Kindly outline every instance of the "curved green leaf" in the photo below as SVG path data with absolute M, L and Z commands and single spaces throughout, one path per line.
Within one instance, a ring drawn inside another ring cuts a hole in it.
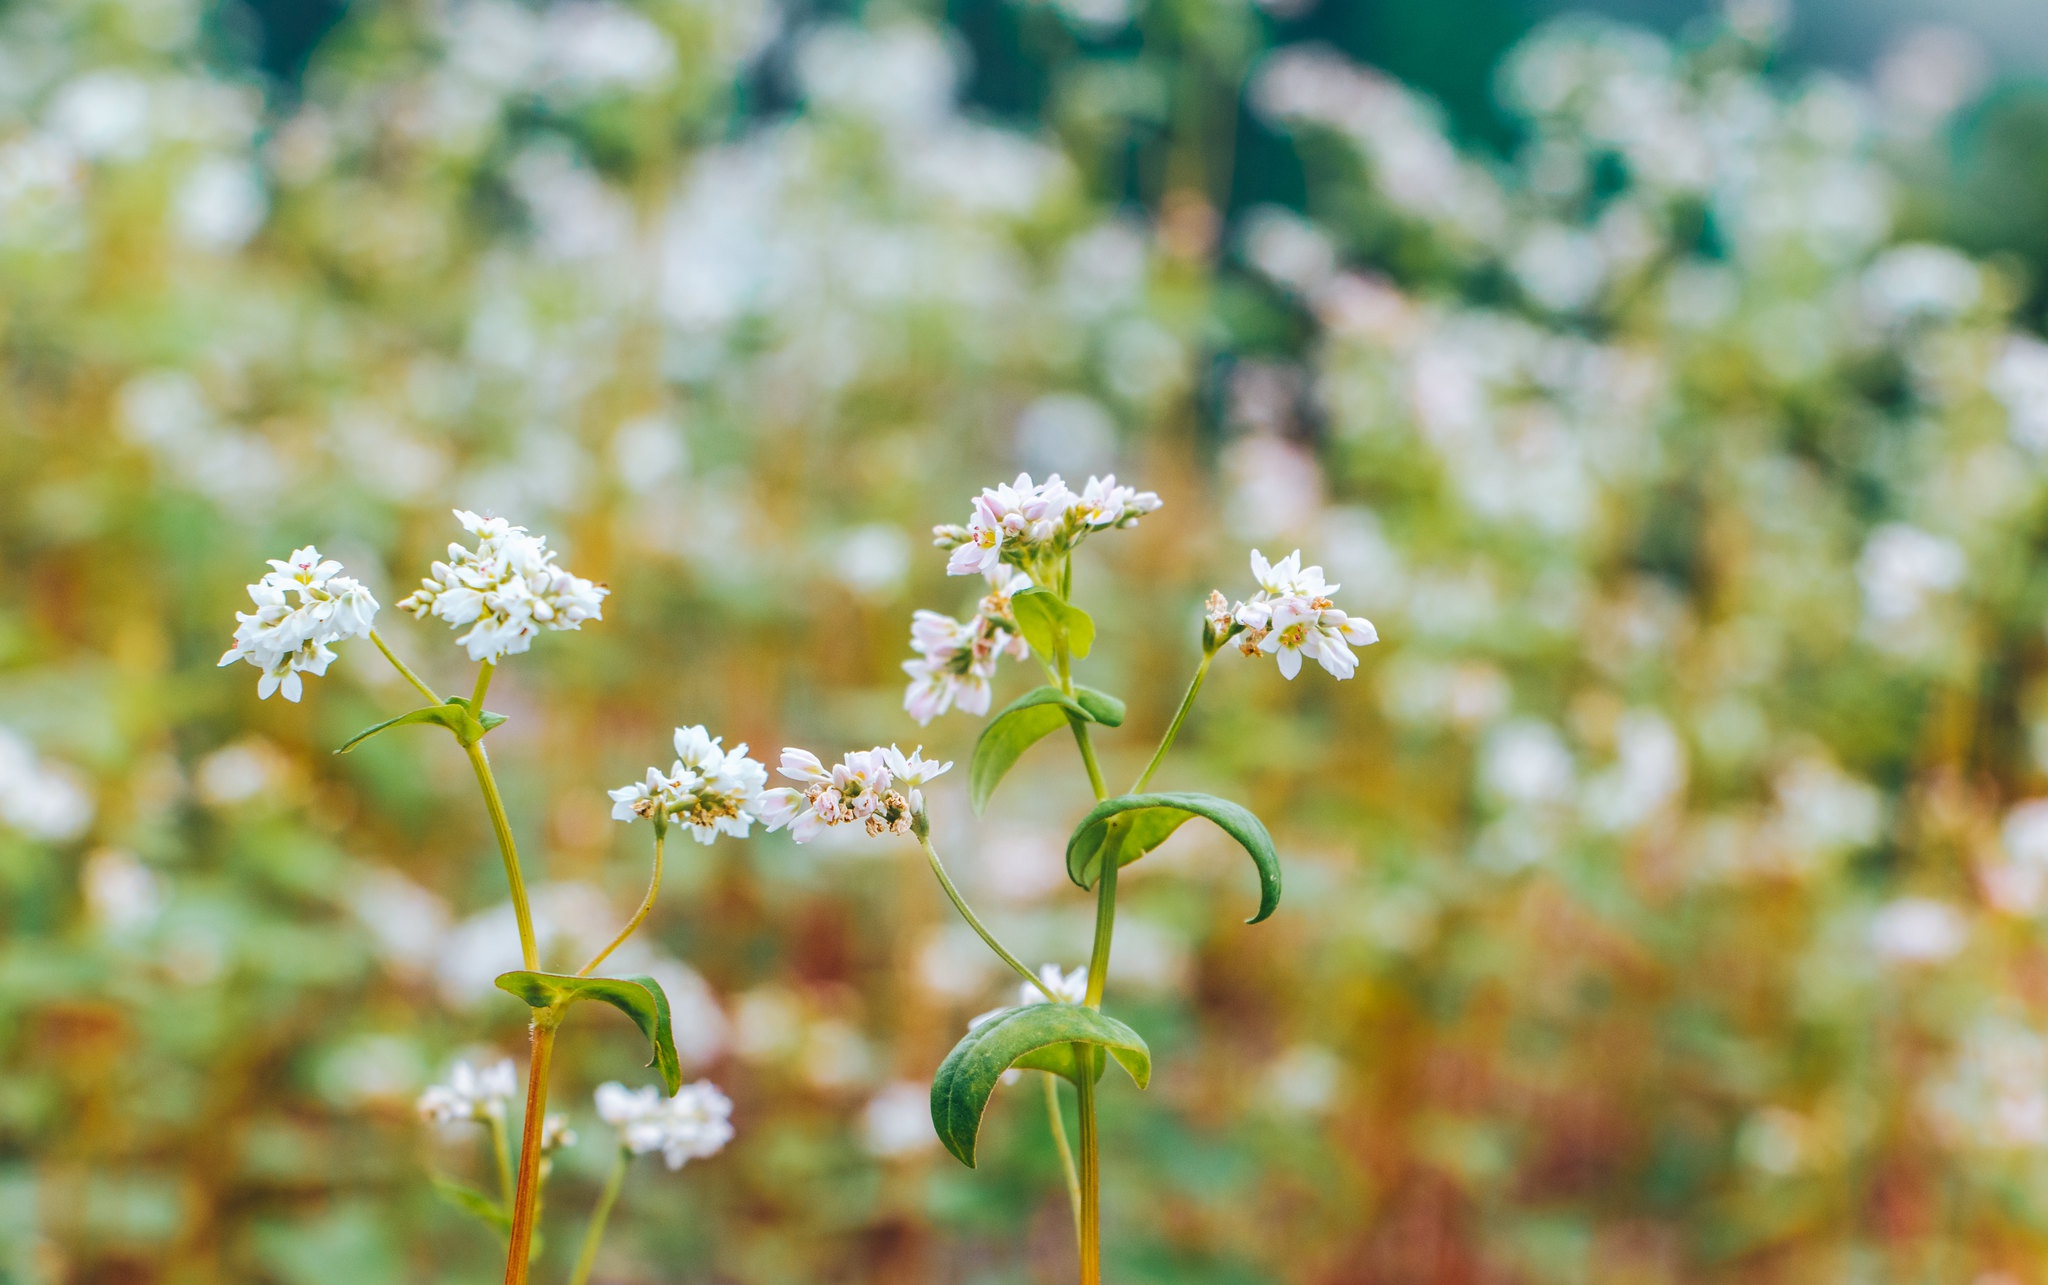
M 447 727 L 465 747 L 481 739 L 487 732 L 506 721 L 505 716 L 486 711 L 477 716 L 472 714 L 469 701 L 460 697 L 450 697 L 441 705 L 416 709 L 374 725 L 354 735 L 335 752 L 347 753 L 360 743 L 394 727 L 413 724 L 432 723 Z
M 654 1053 L 648 1065 L 656 1069 L 671 1097 L 682 1085 L 680 1062 L 674 1043 L 669 1002 L 660 984 L 648 975 L 622 979 L 562 975 L 518 970 L 497 977 L 495 985 L 537 1009 L 548 1009 L 560 1015 L 581 998 L 597 999 L 624 1012 L 649 1040 Z
M 1075 690 L 1076 700 L 1097 723 L 1107 727 L 1120 727 L 1125 718 L 1126 708 L 1124 702 L 1112 695 L 1086 686 L 1076 685 Z
M 1075 1043 L 1104 1047 L 1142 1090 L 1149 1082 L 1151 1067 L 1149 1050 L 1141 1037 L 1125 1024 L 1082 1005 L 1044 1002 L 1001 1010 L 969 1031 L 937 1069 L 930 1092 L 934 1127 L 949 1152 L 972 1169 L 979 1126 L 991 1093 L 1004 1072 L 1014 1066 L 1051 1071 L 1071 1079 L 1076 1079 Z
M 1083 818 L 1071 836 L 1066 851 L 1070 879 L 1085 889 L 1097 882 L 1105 860 L 1114 859 L 1118 867 L 1128 865 L 1161 844 L 1184 823 L 1196 816 L 1207 817 L 1235 839 L 1253 859 L 1262 888 L 1259 910 L 1247 923 L 1257 923 L 1268 917 L 1278 905 L 1281 889 L 1281 872 L 1271 836 L 1261 821 L 1243 806 L 1202 793 L 1159 793 L 1115 797 L 1102 801 Z
M 1032 648 L 1049 658 L 1057 654 L 1060 643 L 1064 640 L 1070 656 L 1086 657 L 1092 647 L 1095 629 L 1093 620 L 1086 612 L 1069 604 L 1052 591 L 1038 585 L 1018 591 L 1011 599 L 1011 610 L 1021 633 Z
M 971 806 L 979 814 L 1003 777 L 1030 746 L 1077 718 L 1111 727 L 1121 725 L 1125 711 L 1123 703 L 1112 695 L 1079 686 L 1072 698 L 1052 686 L 1041 686 L 1024 694 L 998 712 L 985 727 L 974 748 L 968 767 Z

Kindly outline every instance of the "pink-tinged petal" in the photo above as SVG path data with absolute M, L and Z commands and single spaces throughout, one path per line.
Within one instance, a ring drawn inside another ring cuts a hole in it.
M 804 796 L 798 791 L 785 787 L 779 787 L 762 792 L 758 806 L 758 815 L 770 831 L 779 830 L 790 824 L 805 807 Z
M 799 844 L 806 843 L 820 834 L 827 828 L 827 823 L 816 811 L 807 809 L 798 815 L 789 830 L 792 839 Z
M 779 766 L 780 773 L 788 779 L 817 782 L 830 779 L 830 775 L 824 768 L 820 760 L 814 754 L 796 747 L 784 747 Z

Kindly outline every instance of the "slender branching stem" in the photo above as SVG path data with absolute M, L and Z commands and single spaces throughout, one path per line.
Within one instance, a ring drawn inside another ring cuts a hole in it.
M 1178 709 L 1150 760 L 1128 793 L 1140 793 L 1146 788 L 1173 743 L 1194 703 L 1216 652 L 1206 651 L 1198 667 Z
M 522 872 L 504 804 L 481 742 L 464 746 L 481 788 L 504 866 L 521 942 L 523 966 L 530 971 L 538 968 L 539 962 L 531 912 Z
M 509 1210 L 514 1198 L 514 1174 L 508 1148 L 504 1119 L 493 1115 L 488 1121 L 489 1134 L 500 1184 L 501 1198 Z
M 1074 1153 L 1069 1143 L 1058 1091 L 1059 1076 L 1045 1071 L 1042 1075 L 1049 1125 L 1060 1159 L 1078 1236 L 1081 1209 L 1081 1187 Z
M 1107 797 L 1107 788 L 1093 749 L 1087 723 L 1070 712 L 1068 718 L 1095 797 L 1099 802 Z
M 1093 1061 L 1094 1046 L 1076 1045 L 1080 1073 L 1077 1085 L 1079 1101 L 1079 1169 L 1080 1203 L 1078 1222 L 1080 1285 L 1100 1285 L 1100 1189 Z
M 917 835 L 936 878 L 957 911 L 990 948 L 1000 958 L 1028 982 L 1042 992 L 1050 1002 L 1060 1002 L 1059 997 L 989 931 L 968 905 L 950 878 L 920 819 L 917 829 Z
M 1098 902 L 1094 936 L 1087 976 L 1085 1002 L 1090 1007 L 1100 1009 L 1105 988 L 1115 920 L 1115 905 L 1119 868 L 1113 860 L 1104 860 L 1097 887 Z
M 473 714 L 480 714 L 483 708 L 483 704 L 491 683 L 495 668 L 494 662 L 485 661 L 481 664 L 470 702 L 470 707 Z
M 661 883 L 663 871 L 666 823 L 659 816 L 654 821 L 654 848 L 652 874 L 646 894 L 638 909 L 617 936 L 578 971 L 577 976 L 587 976 L 637 931 L 649 914 L 655 902 Z
M 512 1213 L 505 1285 L 527 1285 L 538 1203 L 541 1144 L 547 1101 L 547 1080 L 559 1017 L 551 1009 L 536 1010 L 531 1026 L 530 1059 L 525 1119 L 523 1125 L 517 1185 Z
M 618 1150 L 614 1162 L 595 1206 L 577 1259 L 568 1285 L 587 1285 L 605 1229 L 609 1215 L 620 1193 L 632 1154 L 622 1145 Z
M 432 704 L 437 705 L 443 703 L 441 698 L 405 664 L 395 654 L 377 632 L 373 629 L 370 633 L 371 640 L 379 650 L 401 675 Z

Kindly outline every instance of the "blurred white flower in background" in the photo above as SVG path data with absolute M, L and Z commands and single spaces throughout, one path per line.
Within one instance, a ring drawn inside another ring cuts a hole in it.
M 428 972 L 443 947 L 452 916 L 444 899 L 394 870 L 382 867 L 365 870 L 352 879 L 347 896 L 348 906 L 371 937 L 379 958 L 389 967 L 405 976 Z
M 1948 1072 L 1925 1088 L 1925 1103 L 1937 1127 L 1954 1141 L 1993 1150 L 2032 1149 L 2048 1146 L 2048 1037 L 2014 1018 L 1994 1014 L 1979 1018 L 1969 1026 Z
M 147 150 L 150 140 L 151 112 L 149 84 L 128 71 L 107 69 L 88 72 L 64 84 L 51 99 L 44 114 L 48 128 L 83 156 L 98 160 L 135 160 Z
M 595 1105 L 600 1119 L 617 1130 L 621 1146 L 634 1155 L 659 1152 L 670 1170 L 680 1169 L 690 1160 L 707 1158 L 719 1152 L 734 1137 L 731 1100 L 711 1082 L 703 1080 L 683 1086 L 672 1098 L 664 1097 L 656 1085 L 630 1090 L 618 1082 L 608 1082 L 595 1089 Z
M 509 1058 L 478 1067 L 467 1061 L 458 1061 L 452 1067 L 447 1081 L 430 1086 L 418 1099 L 417 1110 L 424 1120 L 443 1125 L 467 1121 L 505 1120 L 509 1103 L 521 1098 L 521 1089 L 513 1062 Z
M 1961 585 L 1968 565 L 1962 550 L 1954 542 L 1904 523 L 1887 523 L 1876 528 L 1868 538 L 1855 569 L 1863 591 L 1867 619 L 1875 626 L 1897 626 L 1907 622 L 1926 609 L 1931 599 Z
M 86 904 L 95 922 L 112 935 L 137 932 L 153 923 L 161 912 L 165 899 L 164 880 L 131 853 L 115 849 L 100 849 L 87 858 L 82 874 L 81 883 Z
M 28 741 L 6 728 L 0 726 L 0 821 L 30 839 L 60 843 L 80 837 L 90 825 L 95 811 L 94 802 L 81 777 L 70 767 L 40 759 Z
M 1968 924 L 1960 912 L 1948 903 L 1921 897 L 1904 897 L 1886 904 L 1871 919 L 1868 936 L 1870 947 L 1881 958 L 1890 962 L 1914 964 L 1942 962 L 1956 955 L 1968 941 Z
M 1988 387 L 2003 405 L 2009 415 L 2009 432 L 2014 442 L 2037 454 L 2048 454 L 2048 344 L 2033 336 L 2016 333 L 2008 336 L 1987 378 Z
M 240 247 L 260 230 L 268 213 L 268 201 L 258 169 L 244 158 L 214 155 L 195 163 L 179 187 L 173 202 L 173 220 L 180 239 L 192 247 L 213 252 L 226 252 Z
M 868 1101 L 862 1112 L 862 1135 L 866 1148 L 876 1156 L 890 1159 L 906 1157 L 928 1150 L 940 1142 L 931 1122 L 930 1091 L 926 1085 L 905 1080 L 888 1084 Z
M 1574 759 L 1554 727 L 1534 718 L 1519 718 L 1495 728 L 1484 741 L 1478 779 L 1489 793 L 1510 804 L 1531 805 L 1562 801 L 1570 796 L 1575 786 Z

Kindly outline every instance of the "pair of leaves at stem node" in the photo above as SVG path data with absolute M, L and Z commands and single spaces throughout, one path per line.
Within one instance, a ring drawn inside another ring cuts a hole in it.
M 1114 696 L 1078 685 L 1072 697 L 1052 686 L 1041 686 L 1024 694 L 997 713 L 979 736 L 970 759 L 968 774 L 971 806 L 979 814 L 1003 777 L 1029 747 L 1042 738 L 1077 720 L 1116 728 L 1125 718 L 1125 705 Z
M 449 696 L 443 704 L 420 708 L 387 720 L 359 732 L 340 747 L 337 753 L 347 753 L 362 742 L 391 728 L 412 724 L 438 724 L 450 730 L 465 748 L 476 743 L 489 731 L 506 721 L 505 716 L 487 711 L 474 711 L 466 698 Z
M 673 1036 L 669 1003 L 660 983 L 645 975 L 624 979 L 564 975 L 515 970 L 496 977 L 496 985 L 547 1015 L 547 1020 L 558 1022 L 571 1005 L 582 999 L 596 999 L 625 1012 L 649 1041 L 654 1054 L 647 1065 L 656 1069 L 670 1097 L 678 1092 L 682 1084 L 681 1070 Z
M 1269 831 L 1255 815 L 1239 804 L 1202 793 L 1176 792 L 1125 795 L 1102 800 L 1080 822 L 1067 843 L 1066 860 L 1071 881 L 1084 889 L 1093 887 L 1110 861 L 1121 869 L 1160 845 L 1186 822 L 1197 816 L 1208 818 L 1240 844 L 1252 859 L 1260 881 L 1261 895 L 1258 911 L 1247 923 L 1257 923 L 1271 915 L 1278 905 L 1282 885 L 1279 862 Z
M 1151 1072 L 1150 1051 L 1142 1038 L 1126 1024 L 1081 1004 L 1043 1002 L 1000 1010 L 975 1026 L 954 1048 L 936 1072 L 931 1089 L 931 1110 L 935 1130 L 948 1151 L 968 1167 L 974 1167 L 978 1129 L 990 1095 L 1004 1073 L 1012 1068 L 1044 1070 L 1079 1084 L 1082 1073 L 1098 1080 L 1113 1057 L 1141 1090 L 1148 1085 Z

